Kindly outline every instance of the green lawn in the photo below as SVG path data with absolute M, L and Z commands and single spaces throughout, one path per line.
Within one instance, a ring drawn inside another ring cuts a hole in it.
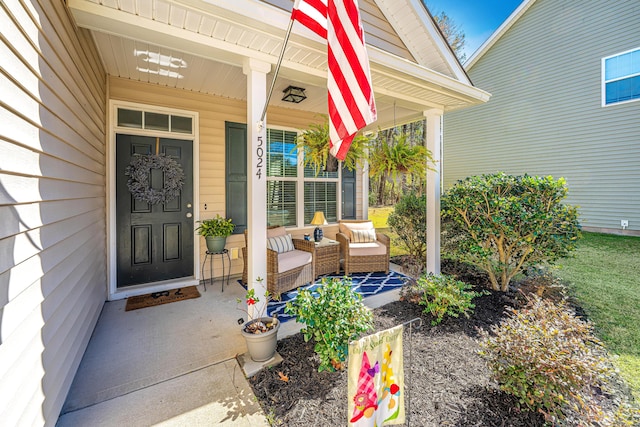
M 640 400 L 640 237 L 622 236 L 593 233 L 584 233 L 573 257 L 560 260 L 556 274 L 569 283 L 570 293 L 575 296 L 595 326 L 597 334 L 604 342 L 611 353 L 618 355 L 617 363 L 622 375 L 632 388 L 637 400 Z M 394 207 L 369 208 L 369 217 L 377 228 L 392 238 L 391 256 L 407 253 L 398 247 L 397 236 L 388 228 L 387 219 Z
M 390 237 L 391 241 L 390 256 L 394 256 L 406 254 L 406 251 L 399 247 L 398 237 L 389 227 L 387 223 L 387 218 L 394 208 L 392 207 L 382 207 L 378 208 L 369 208 L 368 217 L 373 223 L 376 229 Z
M 560 261 L 557 274 L 570 283 L 570 291 L 578 300 L 596 326 L 597 334 L 605 343 L 610 352 L 619 355 L 618 364 L 623 376 L 632 388 L 637 399 L 640 399 L 640 237 L 620 236 L 591 233 L 584 233 L 584 237 L 579 243 L 574 257 Z
M 577 299 L 595 325 L 597 334 L 603 341 L 611 353 L 618 355 L 617 363 L 622 375 L 632 388 L 637 400 L 640 400 L 640 237 L 620 236 L 585 232 L 573 257 L 562 260 L 558 263 L 557 274 L 570 284 L 570 291 Z M 369 217 L 373 222 L 375 227 L 392 238 L 391 256 L 407 253 L 399 247 L 397 236 L 388 228 L 387 219 L 394 207 L 369 208 Z

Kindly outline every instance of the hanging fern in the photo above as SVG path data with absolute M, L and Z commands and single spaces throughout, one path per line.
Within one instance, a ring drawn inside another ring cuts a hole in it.
M 322 171 L 325 170 L 332 157 L 329 151 L 329 125 L 327 116 L 323 115 L 324 123 L 314 124 L 310 124 L 307 130 L 303 131 L 300 135 L 297 142 L 296 148 L 304 152 L 303 166 L 312 168 L 316 176 Z M 342 163 L 347 169 L 352 170 L 361 165 L 366 157 L 366 150 L 369 144 L 369 138 L 362 135 L 357 135 L 354 139 Z

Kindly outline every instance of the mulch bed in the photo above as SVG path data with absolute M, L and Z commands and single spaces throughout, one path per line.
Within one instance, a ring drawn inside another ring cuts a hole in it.
M 446 318 L 440 325 L 432 326 L 430 316 L 422 314 L 422 307 L 405 301 L 397 301 L 374 310 L 375 331 L 388 328 L 417 317 L 423 317 L 423 327 L 413 331 L 411 345 L 407 329 L 404 336 L 405 376 L 411 401 L 405 403 L 411 426 L 544 426 L 544 419 L 540 414 L 517 410 L 517 400 L 498 389 L 497 384 L 490 379 L 490 372 L 478 354 L 478 329 L 489 329 L 505 315 L 505 307 L 515 303 L 513 296 L 494 293 L 475 299 L 476 309 L 470 318 Z M 262 371 L 250 379 L 250 383 L 264 411 L 274 424 L 291 427 L 328 426 L 344 426 L 347 418 L 347 372 L 318 372 L 318 360 L 313 350 L 313 342 L 305 343 L 300 333 L 279 341 L 277 350 L 284 359 L 282 364 L 269 370 Z M 483 282 L 483 276 L 469 271 L 468 283 Z M 443 270 L 456 268 L 444 262 Z M 409 346 L 412 345 L 411 364 Z
M 421 306 L 405 301 L 397 301 L 374 310 L 375 331 L 383 330 L 418 317 L 422 318 L 422 328 L 413 330 L 411 341 L 406 327 L 404 338 L 404 365 L 406 393 L 405 406 L 410 426 L 503 427 L 534 427 L 546 425 L 541 414 L 518 409 L 517 399 L 499 390 L 497 383 L 491 379 L 489 370 L 478 352 L 479 330 L 488 330 L 506 316 L 506 308 L 525 305 L 527 293 L 535 293 L 554 300 L 561 299 L 564 293 L 546 277 L 523 281 L 509 293 L 495 292 L 474 299 L 476 307 L 469 319 L 445 317 L 442 324 L 431 326 L 431 316 L 423 314 Z M 273 426 L 301 427 L 318 426 L 329 427 L 347 425 L 347 371 L 329 372 L 318 372 L 319 361 L 313 349 L 313 342 L 305 343 L 300 333 L 279 341 L 277 349 L 284 360 L 279 366 L 260 372 L 250 379 L 250 385 Z M 489 289 L 487 275 L 468 265 L 442 259 L 442 271 L 470 284 L 477 290 Z M 603 404 L 607 406 L 623 395 L 630 397 L 630 392 L 623 383 L 618 383 L 617 397 L 609 395 Z M 413 266 L 410 259 L 399 257 L 392 261 L 409 269 Z M 578 316 L 586 317 L 580 307 L 570 300 Z
M 471 318 L 447 319 L 437 326 L 431 326 L 429 317 L 422 314 L 419 306 L 403 301 L 393 302 L 373 311 L 377 330 L 385 329 L 416 317 L 423 317 L 423 327 L 412 334 L 412 360 L 410 365 L 408 332 L 405 332 L 405 374 L 411 398 L 411 426 L 544 426 L 542 415 L 517 410 L 515 399 L 497 389 L 497 385 L 490 380 L 489 372 L 484 362 L 477 354 L 477 328 L 486 329 L 501 319 L 506 302 L 501 295 L 493 294 L 477 298 L 475 313 Z M 278 351 L 284 359 L 282 364 L 270 370 L 262 371 L 250 379 L 253 390 L 266 413 L 272 415 L 276 425 L 295 427 L 324 426 L 344 426 L 347 415 L 347 372 L 317 372 L 318 362 L 311 342 L 305 343 L 300 333 L 278 342 Z M 289 381 L 283 381 L 279 373 L 285 375 Z

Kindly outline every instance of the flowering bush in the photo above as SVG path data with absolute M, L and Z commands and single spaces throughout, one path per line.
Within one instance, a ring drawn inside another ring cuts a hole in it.
M 248 317 L 248 321 L 246 324 L 243 318 L 238 319 L 238 324 L 244 324 L 244 331 L 250 333 L 256 334 L 263 333 L 274 328 L 277 324 L 278 320 L 274 317 L 270 322 L 265 323 L 258 319 L 263 319 L 267 307 L 266 303 L 262 305 L 257 314 L 255 311 L 255 307 L 260 300 L 255 293 L 255 289 L 253 288 L 247 290 L 244 301 L 246 304 L 247 308 L 237 308 L 246 313 Z M 259 283 L 262 283 L 264 279 L 259 277 L 255 280 Z M 237 298 L 237 303 L 239 304 L 243 303 L 243 299 Z M 269 299 L 270 294 L 267 290 L 265 293 L 266 298 Z M 254 311 L 253 315 L 250 314 L 251 307 L 254 307 Z

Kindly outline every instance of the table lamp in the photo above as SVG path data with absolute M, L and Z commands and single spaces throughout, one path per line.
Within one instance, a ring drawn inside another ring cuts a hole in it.
M 316 211 L 313 218 L 310 223 L 312 225 L 317 225 L 314 231 L 314 241 L 318 242 L 323 239 L 323 232 L 319 225 L 326 225 L 327 223 L 323 211 Z

